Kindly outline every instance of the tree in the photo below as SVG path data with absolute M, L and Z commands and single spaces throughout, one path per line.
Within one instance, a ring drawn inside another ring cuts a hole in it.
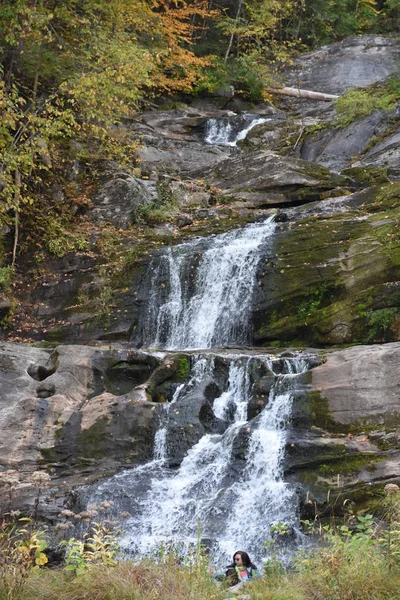
M 134 0 L 73 0 L 64 3 L 53 0 L 3 0 L 0 9 L 0 38 L 4 40 L 0 50 L 0 109 L 3 117 L 0 132 L 0 224 L 13 224 L 15 232 L 13 263 L 15 259 L 21 209 L 27 211 L 37 200 L 37 191 L 54 167 L 53 160 L 57 147 L 68 139 L 94 137 L 102 144 L 104 153 L 121 155 L 120 143 L 114 144 L 108 127 L 118 122 L 122 116 L 130 114 L 150 94 L 159 91 L 190 91 L 198 73 L 207 63 L 207 59 L 197 57 L 192 50 L 194 29 L 191 19 L 194 14 L 205 15 L 205 9 L 200 5 L 189 5 L 182 1 L 177 2 Z

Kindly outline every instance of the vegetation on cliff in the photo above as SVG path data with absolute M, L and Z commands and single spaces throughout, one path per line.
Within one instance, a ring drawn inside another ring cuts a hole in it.
M 396 1 L 344 0 L 335 3 L 318 0 L 268 0 L 201 2 L 187 0 L 171 3 L 160 0 L 119 0 L 113 3 L 97 0 L 56 3 L 49 0 L 5 0 L 0 6 L 0 107 L 2 118 L 0 126 L 0 293 L 7 291 L 15 276 L 15 266 L 28 256 L 33 270 L 41 271 L 44 257 L 86 252 L 89 256 L 97 253 L 96 239 L 101 239 L 104 228 L 95 226 L 85 217 L 106 165 L 113 164 L 136 176 L 142 175 L 136 153 L 141 139 L 122 122 L 130 118 L 156 98 L 217 91 L 230 95 L 231 87 L 248 99 L 259 100 L 265 97 L 265 84 L 294 53 L 359 32 L 385 32 L 395 29 L 399 9 Z M 352 118 L 354 106 L 366 105 L 364 112 L 381 106 L 392 107 L 398 96 L 378 97 L 378 102 L 358 91 L 356 97 L 349 95 L 339 106 L 343 119 Z M 168 204 L 149 205 L 143 217 L 143 226 L 164 220 Z M 13 308 L 6 302 L 1 317 L 12 314 Z M 98 260 L 107 262 L 110 257 L 101 255 Z M 99 299 L 101 317 L 105 302 Z M 2 320 L 2 325 L 8 325 L 9 316 Z

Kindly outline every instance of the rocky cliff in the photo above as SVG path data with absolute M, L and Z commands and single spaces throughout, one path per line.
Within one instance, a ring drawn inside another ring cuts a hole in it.
M 20 477 L 13 502 L 25 507 L 32 497 L 28 474 L 40 468 L 49 472 L 53 483 L 44 505 L 51 516 L 68 500 L 70 489 L 151 459 L 162 402 L 170 401 L 177 386 L 187 378 L 189 356 L 175 353 L 160 355 L 131 347 L 148 291 L 143 285 L 151 257 L 164 247 L 195 236 L 222 232 L 275 213 L 278 224 L 273 246 L 259 263 L 252 313 L 253 345 L 275 353 L 281 347 L 315 347 L 322 363 L 306 373 L 297 393 L 286 467 L 287 478 L 301 482 L 305 513 L 311 497 L 323 506 L 332 485 L 361 503 L 386 481 L 399 481 L 399 358 L 400 348 L 399 113 L 395 108 L 377 110 L 355 118 L 348 124 L 339 121 L 333 104 L 287 99 L 275 105 L 251 106 L 235 100 L 201 99 L 170 110 L 154 110 L 125 121 L 125 128 L 141 139 L 140 170 L 135 176 L 110 164 L 87 210 L 88 220 L 104 230 L 94 229 L 89 250 L 47 261 L 39 274 L 28 262 L 17 292 L 19 305 L 13 326 L 1 347 L 0 372 L 1 469 L 18 469 Z M 341 95 L 351 87 L 384 85 L 390 75 L 399 73 L 400 41 L 376 36 L 359 36 L 302 57 L 285 76 L 288 84 Z M 263 119 L 238 146 L 208 144 L 204 142 L 206 122 L 212 119 L 228 121 L 248 111 Z M 213 381 L 209 390 L 198 394 L 186 412 L 188 420 L 177 424 L 176 435 L 184 438 L 176 462 L 201 434 L 216 427 L 208 410 Z M 9 502 L 10 490 L 5 483 L 2 487 L 3 502 Z M 267 384 L 254 379 L 255 390 Z

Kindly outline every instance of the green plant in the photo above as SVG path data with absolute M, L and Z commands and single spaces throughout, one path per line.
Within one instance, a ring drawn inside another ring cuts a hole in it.
M 324 297 L 328 287 L 328 283 L 323 283 L 316 286 L 309 291 L 306 298 L 301 302 L 298 308 L 298 317 L 302 320 L 307 324 L 307 319 L 320 308 Z
M 78 540 L 74 538 L 70 538 L 69 540 L 64 540 L 60 542 L 60 547 L 65 549 L 65 559 L 64 557 L 65 565 L 64 570 L 74 573 L 77 576 L 81 575 L 87 570 L 88 566 L 84 556 L 84 543 L 82 540 Z
M 0 267 L 0 289 L 3 291 L 7 291 L 9 288 L 12 282 L 14 275 L 14 268 L 10 266 L 5 266 L 7 267 Z
M 367 317 L 369 329 L 367 337 L 367 341 L 384 340 L 390 330 L 398 311 L 396 308 L 385 308 L 374 311 L 370 311 L 367 313 Z
M 0 598 L 12 599 L 17 597 L 25 587 L 32 569 L 34 568 L 38 569 L 42 566 L 46 565 L 48 561 L 45 551 L 47 544 L 42 532 L 35 531 L 32 527 L 32 521 L 28 518 L 22 518 L 13 524 L 9 524 L 3 521 L 0 527 Z
M 386 526 L 382 530 L 380 534 L 379 541 L 387 558 L 390 568 L 395 564 L 400 565 L 400 488 L 395 484 L 387 484 L 385 487 L 385 497 L 382 502 L 381 512 Z
M 340 97 L 336 102 L 337 124 L 342 127 L 346 127 L 358 117 L 367 115 L 376 110 L 390 110 L 395 108 L 397 102 L 400 98 L 400 77 L 396 76 L 392 76 L 385 85 L 374 85 L 364 89 L 352 89 Z

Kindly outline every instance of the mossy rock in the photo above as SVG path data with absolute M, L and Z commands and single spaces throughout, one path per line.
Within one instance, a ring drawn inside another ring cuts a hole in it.
M 384 342 L 400 340 L 400 182 L 374 187 L 366 193 L 356 196 L 356 201 L 349 200 L 349 210 L 329 214 L 319 213 L 302 219 L 285 227 L 277 238 L 274 257 L 262 270 L 258 277 L 261 289 L 255 316 L 255 341 L 266 346 L 277 339 L 289 344 L 292 340 L 321 346 L 330 344 Z

